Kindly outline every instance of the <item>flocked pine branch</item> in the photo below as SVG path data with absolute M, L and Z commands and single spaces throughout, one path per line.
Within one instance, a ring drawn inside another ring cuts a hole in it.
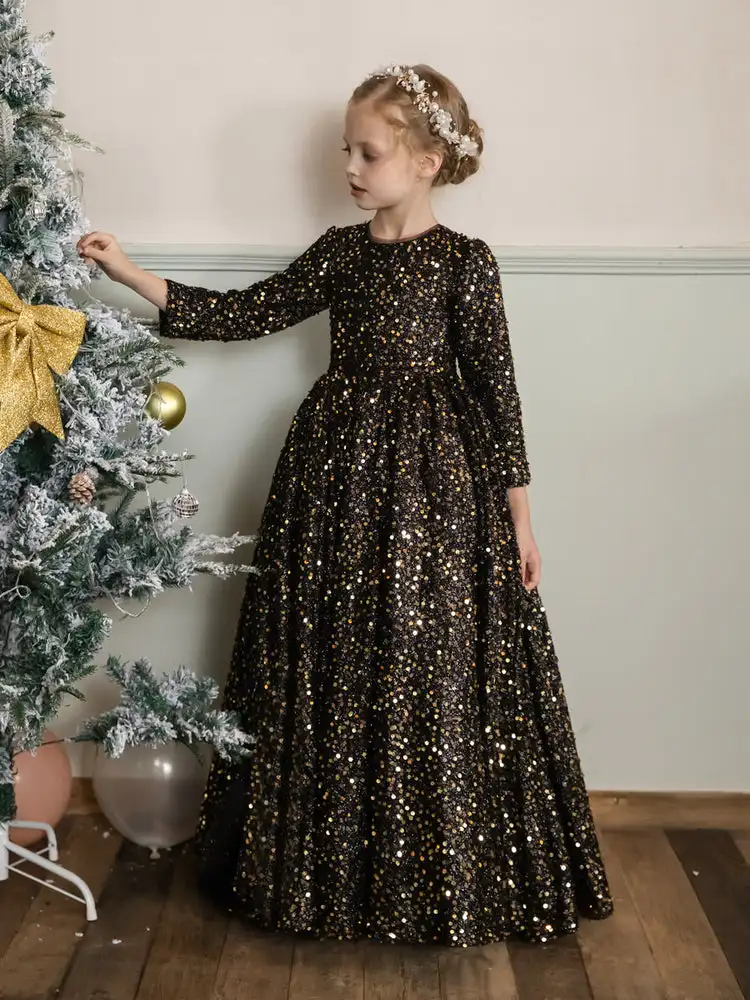
M 109 755 L 117 758 L 127 747 L 145 744 L 159 745 L 173 740 L 196 750 L 203 744 L 210 744 L 223 757 L 228 758 L 243 753 L 252 739 L 240 729 L 231 714 L 211 708 L 218 695 L 218 685 L 210 678 L 198 677 L 182 668 L 156 679 L 146 661 L 140 660 L 124 666 L 118 658 L 111 656 L 106 665 L 107 674 L 119 684 L 122 692 L 122 702 L 115 708 L 86 723 L 77 737 L 79 741 L 91 740 L 102 745 Z

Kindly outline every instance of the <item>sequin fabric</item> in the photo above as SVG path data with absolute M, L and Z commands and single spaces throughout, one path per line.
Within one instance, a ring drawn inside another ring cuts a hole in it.
M 205 882 L 232 909 L 264 927 L 323 937 L 463 946 L 484 944 L 512 935 L 542 943 L 575 930 L 580 916 L 607 917 L 612 908 L 554 648 L 540 596 L 523 589 L 506 488 L 530 481 L 498 266 L 488 244 L 441 226 L 402 242 L 375 240 L 366 224 L 329 229 L 285 270 L 239 291 L 213 292 L 170 281 L 161 332 L 180 338 L 230 340 L 259 338 L 330 309 L 331 366 L 312 386 L 293 419 L 272 479 L 247 584 L 224 701 L 259 740 L 242 765 L 213 763 L 197 835 Z

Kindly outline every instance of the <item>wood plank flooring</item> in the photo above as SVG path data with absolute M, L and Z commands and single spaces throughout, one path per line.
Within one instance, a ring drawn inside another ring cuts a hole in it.
M 750 1000 L 750 830 L 626 828 L 601 832 L 602 848 L 616 902 L 616 915 L 604 922 L 583 921 L 578 935 L 542 947 L 511 942 L 481 948 L 457 949 L 311 941 L 258 933 L 214 908 L 195 892 L 187 852 L 167 852 L 158 861 L 109 830 L 100 815 L 69 816 L 60 828 L 61 860 L 87 879 L 99 900 L 99 921 L 86 923 L 83 906 L 16 875 L 0 886 L 0 1000 L 744 1000 Z

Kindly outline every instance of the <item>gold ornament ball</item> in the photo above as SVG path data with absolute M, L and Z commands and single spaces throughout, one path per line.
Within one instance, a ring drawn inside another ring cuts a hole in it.
M 180 424 L 184 417 L 186 410 L 186 401 L 184 395 L 178 387 L 170 382 L 163 381 L 155 384 L 151 395 L 146 404 L 146 411 L 153 418 L 159 420 L 166 429 L 170 430 Z

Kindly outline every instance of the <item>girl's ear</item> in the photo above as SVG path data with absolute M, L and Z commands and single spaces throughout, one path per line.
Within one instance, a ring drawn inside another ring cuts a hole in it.
M 443 154 L 435 150 L 430 150 L 422 153 L 419 160 L 419 167 L 423 177 L 434 177 L 439 171 L 443 161 Z

